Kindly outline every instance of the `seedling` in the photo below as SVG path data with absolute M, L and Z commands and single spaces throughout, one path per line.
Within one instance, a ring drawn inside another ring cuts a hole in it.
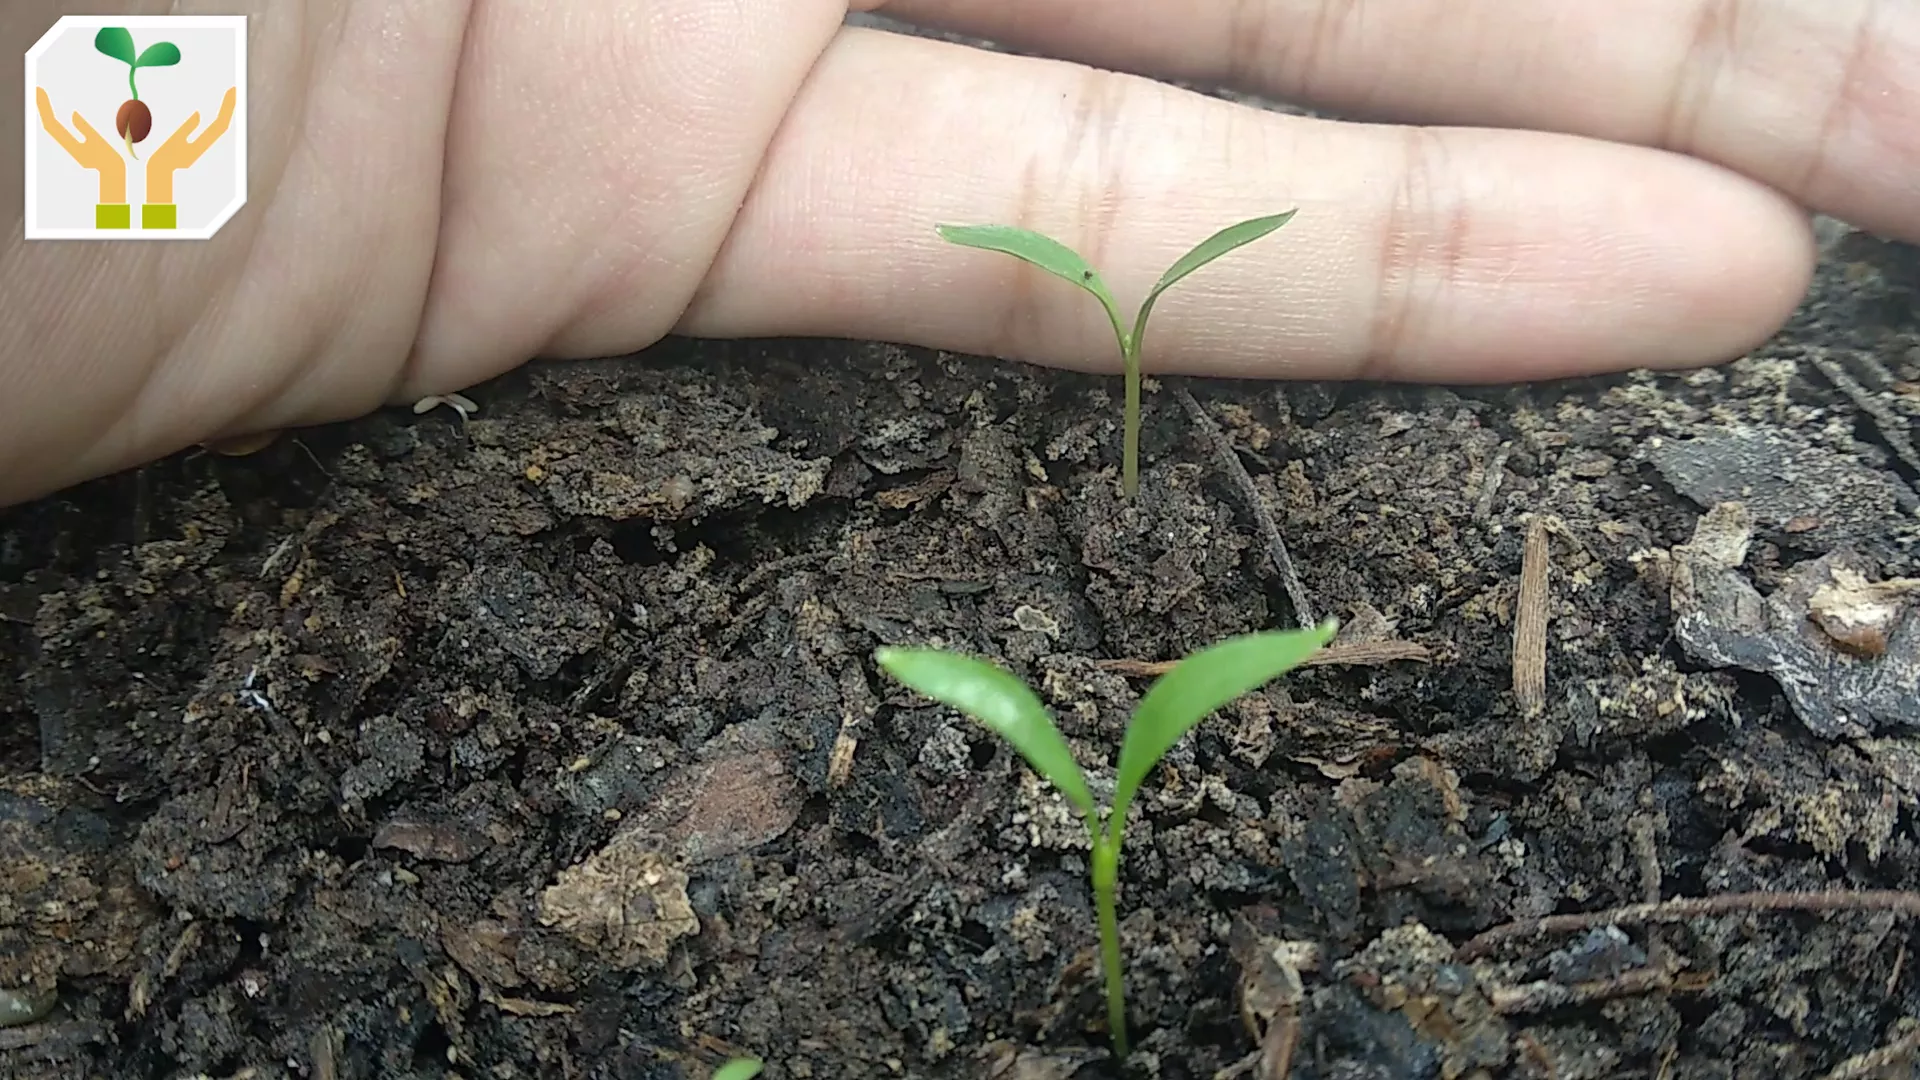
M 1287 223 L 1297 211 L 1291 210 L 1284 213 L 1251 219 L 1225 228 L 1198 244 L 1173 264 L 1151 288 L 1136 314 L 1131 330 L 1123 324 L 1117 302 L 1097 271 L 1073 250 L 1043 234 L 1011 226 L 937 226 L 940 236 L 950 243 L 1012 255 L 1073 284 L 1097 298 L 1108 316 L 1122 355 L 1125 389 L 1122 481 L 1123 493 L 1130 498 L 1138 491 L 1138 457 L 1141 398 L 1141 346 L 1149 315 L 1159 296 L 1182 279 L 1233 250 L 1269 234 Z
M 109 26 L 99 30 L 94 41 L 97 51 L 129 65 L 129 85 L 131 97 L 120 106 L 116 115 L 116 129 L 125 142 L 129 156 L 138 160 L 132 149 L 133 144 L 141 142 L 151 133 L 152 115 L 150 109 L 139 97 L 136 80 L 137 72 L 142 68 L 178 65 L 182 54 L 175 44 L 166 41 L 158 42 L 137 54 L 132 36 L 126 28 Z
M 1181 736 L 1218 708 L 1303 663 L 1331 639 L 1337 626 L 1331 619 L 1315 627 L 1292 631 L 1256 633 L 1231 638 L 1186 657 L 1152 684 L 1137 705 L 1122 741 L 1111 804 L 1104 809 L 1096 803 L 1081 769 L 1043 704 L 1025 684 L 1002 668 L 979 659 L 937 649 L 882 647 L 875 660 L 891 677 L 915 691 L 965 713 L 1012 744 L 1033 769 L 1060 791 L 1084 819 L 1091 841 L 1090 875 L 1097 910 L 1110 1033 L 1117 1056 L 1124 1059 L 1128 1051 L 1116 902 L 1117 882 L 1127 810 L 1146 777 Z
M 733 1058 L 722 1065 L 712 1076 L 711 1080 L 752 1080 L 762 1072 L 763 1064 L 758 1058 Z

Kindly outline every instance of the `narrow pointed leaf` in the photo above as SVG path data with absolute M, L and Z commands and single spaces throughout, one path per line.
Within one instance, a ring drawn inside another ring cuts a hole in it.
M 1301 664 L 1331 639 L 1338 625 L 1330 619 L 1316 627 L 1300 630 L 1250 634 L 1231 638 L 1187 657 L 1151 685 L 1136 709 L 1125 736 L 1116 773 L 1116 788 L 1110 821 L 1114 836 L 1118 837 L 1131 799 L 1162 757 L 1184 733 L 1224 705 Z
M 177 46 L 170 42 L 159 42 L 145 49 L 134 63 L 134 67 L 156 67 L 177 65 L 181 59 L 181 53 Z
M 1149 296 L 1156 296 L 1190 274 L 1234 250 L 1274 232 L 1293 218 L 1297 209 L 1278 214 L 1252 219 L 1224 228 L 1197 245 L 1173 264 L 1162 276 L 1150 292 Z
M 748 1058 L 735 1058 L 727 1062 L 712 1074 L 711 1080 L 751 1080 L 761 1074 L 763 1065 L 758 1059 Z
M 1080 255 L 1065 245 L 1040 233 L 1011 226 L 988 225 L 982 226 L 940 225 L 936 229 L 942 238 L 953 244 L 1012 255 L 1085 290 L 1101 302 L 1114 326 L 1117 335 L 1124 333 L 1117 304 L 1107 286 L 1096 270 Z
M 890 676 L 909 688 L 960 711 L 1006 739 L 1041 776 L 1052 782 L 1082 815 L 1093 815 L 1096 806 L 1079 766 L 1042 703 L 1024 683 L 1000 667 L 975 658 L 940 650 L 884 647 L 876 652 L 876 661 Z
M 1149 292 L 1137 315 L 1132 334 L 1136 341 L 1143 336 L 1148 316 L 1159 296 L 1185 277 L 1234 250 L 1279 229 L 1294 217 L 1298 210 L 1247 220 L 1227 227 L 1202 241 L 1170 266 Z
M 97 32 L 95 40 L 96 49 L 106 55 L 131 65 L 136 62 L 135 46 L 130 32 L 124 27 L 104 27 Z

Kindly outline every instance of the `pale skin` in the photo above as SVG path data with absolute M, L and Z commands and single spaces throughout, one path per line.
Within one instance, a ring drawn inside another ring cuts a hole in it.
M 1156 312 L 1150 370 L 1239 376 L 1489 381 L 1724 362 L 1767 338 L 1802 297 L 1814 256 L 1809 210 L 1920 241 L 1920 8 L 1895 0 L 1190 0 L 900 0 L 884 10 L 1063 57 L 1026 59 L 842 26 L 846 0 L 581 0 L 561 5 L 473 0 L 255 0 L 216 9 L 250 14 L 250 205 L 211 243 L 27 243 L 17 223 L 0 247 L 0 503 L 16 502 L 220 436 L 324 422 L 466 389 L 534 358 L 625 354 L 675 332 L 707 336 L 828 335 L 897 341 L 1066 366 L 1113 367 L 1111 333 L 1078 290 L 938 241 L 935 222 L 1014 223 L 1046 231 L 1089 255 L 1130 303 L 1178 252 L 1225 223 L 1298 206 L 1293 224 L 1184 283 Z M 1379 121 L 1345 124 L 1275 115 L 1177 90 L 1141 76 L 1235 79 L 1246 89 Z M 18 57 L 60 14 L 104 10 L 68 0 L 11 0 L 0 8 L 0 45 Z M 22 213 L 19 128 L 0 134 L 0 204 Z M 147 0 L 127 12 L 215 11 L 214 5 Z

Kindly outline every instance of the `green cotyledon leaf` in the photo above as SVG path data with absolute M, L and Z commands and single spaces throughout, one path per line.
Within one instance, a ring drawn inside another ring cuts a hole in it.
M 1331 640 L 1338 626 L 1332 619 L 1317 626 L 1300 630 L 1256 633 L 1230 638 L 1186 657 L 1151 685 L 1137 707 L 1126 731 L 1116 772 L 1116 788 L 1109 822 L 1110 836 L 1117 842 L 1122 835 L 1124 819 L 1132 798 L 1157 763 L 1183 734 L 1225 704 L 1296 667 Z
M 135 64 L 136 60 L 135 48 L 132 36 L 126 28 L 110 26 L 101 28 L 97 33 L 94 42 L 97 50 L 106 55 L 131 65 Z
M 135 67 L 156 67 L 177 65 L 181 60 L 181 52 L 175 44 L 163 41 L 154 44 L 143 51 L 133 63 Z
M 993 225 L 943 225 L 936 226 L 939 235 L 949 243 L 1012 255 L 1081 288 L 1099 300 L 1106 312 L 1124 352 L 1127 341 L 1117 302 L 1096 270 L 1079 254 L 1060 242 L 1037 232 L 1011 226 Z
M 1091 819 L 1097 808 L 1082 772 L 1043 704 L 1023 682 L 1000 667 L 972 657 L 937 649 L 883 647 L 876 652 L 876 661 L 892 678 L 924 695 L 960 711 L 1007 740 L 1039 775 L 1050 781 L 1082 815 Z
M 764 1066 L 760 1060 L 752 1058 L 736 1058 L 728 1061 L 712 1074 L 711 1080 L 752 1080 L 760 1075 Z
M 1143 336 L 1148 315 L 1160 295 L 1187 276 L 1236 249 L 1268 235 L 1286 224 L 1297 214 L 1297 210 L 1251 219 L 1224 228 L 1199 243 L 1168 268 L 1149 292 L 1138 313 L 1132 333 L 1137 348 L 1139 338 Z

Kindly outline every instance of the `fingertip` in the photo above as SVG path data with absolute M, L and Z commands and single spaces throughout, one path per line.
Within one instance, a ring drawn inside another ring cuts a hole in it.
M 1417 334 L 1388 337 L 1394 350 L 1363 365 L 1370 373 L 1394 379 L 1500 382 L 1563 378 L 1639 369 L 1676 370 L 1699 368 L 1738 359 L 1775 335 L 1806 294 L 1818 253 L 1808 213 L 1780 193 L 1724 168 L 1681 154 L 1578 137 L 1451 128 L 1459 168 L 1452 183 L 1474 209 L 1477 253 L 1487 262 L 1476 275 L 1454 275 L 1416 307 Z
M 1644 168 L 1648 180 L 1627 205 L 1636 209 L 1648 284 L 1640 329 L 1626 339 L 1640 354 L 1622 353 L 1610 367 L 1695 368 L 1736 359 L 1762 345 L 1779 330 L 1805 298 L 1817 261 L 1818 249 L 1810 213 L 1781 193 L 1723 168 L 1690 157 L 1653 151 L 1634 151 L 1665 156 L 1664 168 Z

